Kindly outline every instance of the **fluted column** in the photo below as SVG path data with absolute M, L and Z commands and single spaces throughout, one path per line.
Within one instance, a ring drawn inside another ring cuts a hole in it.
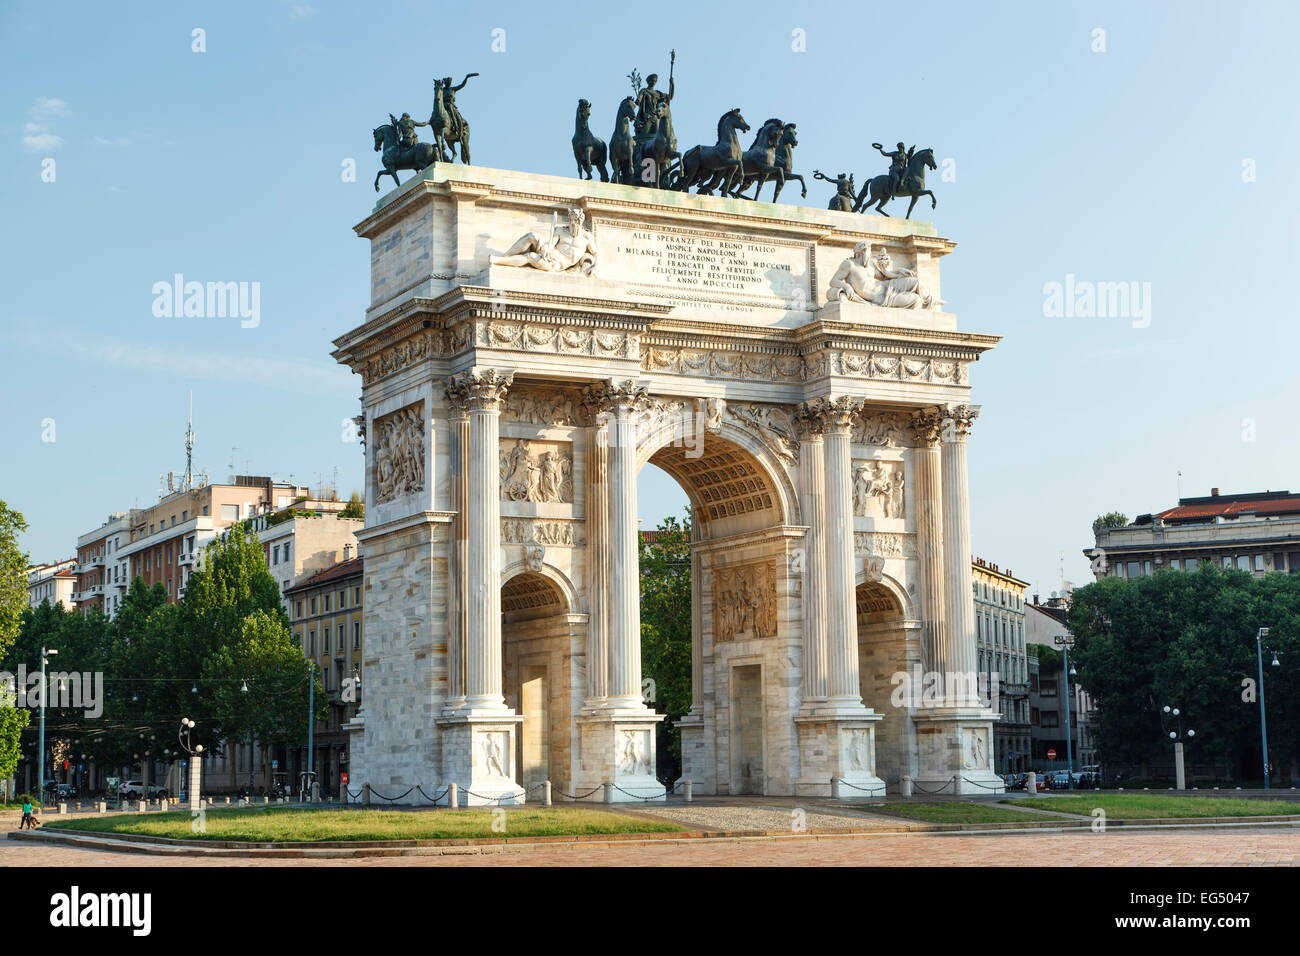
M 856 582 L 853 545 L 853 513 L 851 495 L 851 434 L 854 417 L 861 407 L 861 402 L 844 397 L 826 402 L 823 414 L 823 433 L 825 466 L 827 618 L 827 663 L 828 703 L 836 707 L 861 705 L 856 610 Z
M 945 622 L 945 582 L 943 509 L 940 453 L 938 444 L 942 427 L 942 418 L 937 409 L 923 409 L 913 412 L 911 424 L 914 438 L 913 456 L 917 546 L 920 569 L 923 667 L 926 672 L 943 674 L 945 679 L 948 671 Z
M 975 706 L 979 703 L 974 677 L 977 673 L 976 648 L 972 583 L 967 462 L 967 440 L 970 428 L 980 411 L 979 405 L 953 404 L 942 407 L 941 452 L 943 515 L 947 659 L 950 670 L 961 675 L 956 705 Z
M 610 414 L 611 440 L 609 450 L 610 539 L 611 563 L 609 622 L 610 661 L 609 705 L 615 708 L 644 710 L 641 679 L 639 586 L 640 582 L 637 508 L 635 415 L 645 403 L 646 389 L 630 380 L 620 383 L 611 383 L 606 392 Z
M 503 709 L 500 582 L 499 553 L 500 518 L 499 419 L 503 397 L 513 378 L 513 372 L 476 368 L 456 378 L 465 389 L 469 414 L 469 436 L 465 614 L 466 620 L 465 685 L 466 705 L 472 710 Z
M 610 432 L 607 413 L 603 411 L 603 385 L 589 389 L 584 398 L 584 408 L 590 423 L 586 431 L 585 457 L 586 479 L 585 514 L 586 518 L 588 599 L 589 611 L 586 648 L 587 678 L 585 706 L 591 710 L 598 710 L 607 704 L 609 680 L 609 571 L 611 564 L 609 531 L 610 511 L 609 476 L 609 454 Z
M 803 523 L 809 527 L 804 542 L 802 567 L 803 653 L 803 700 L 805 704 L 825 701 L 828 693 L 827 666 L 827 590 L 825 537 L 826 525 L 826 500 L 824 446 L 819 402 L 801 404 L 796 415 L 796 424 L 800 433 L 800 494 Z
M 451 378 L 445 389 L 449 412 L 449 444 L 448 467 L 450 509 L 454 511 L 449 548 L 447 597 L 448 629 L 447 669 L 448 675 L 448 697 L 444 706 L 448 709 L 456 709 L 465 705 L 466 614 L 468 515 L 470 478 L 467 462 L 470 446 L 470 423 L 467 392 L 463 384 Z

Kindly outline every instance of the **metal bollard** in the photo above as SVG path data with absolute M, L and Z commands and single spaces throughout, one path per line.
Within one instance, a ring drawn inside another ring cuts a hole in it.
M 693 781 L 689 778 L 683 778 L 683 791 L 684 801 L 690 804 L 693 800 Z
M 903 774 L 900 780 L 900 796 L 911 798 L 913 795 L 913 781 L 910 775 Z
M 543 806 L 548 807 L 552 806 L 552 784 L 550 780 L 543 781 L 542 795 L 543 799 Z
M 369 782 L 363 785 L 362 803 L 368 809 L 371 804 L 371 788 Z
M 603 783 L 604 791 L 604 802 L 607 804 L 613 804 L 614 786 L 612 781 L 606 781 Z
M 459 786 L 454 782 L 448 783 L 448 791 L 447 796 L 449 808 L 454 809 L 458 808 L 459 802 Z
M 962 786 L 963 780 L 961 773 L 956 773 L 952 779 L 954 796 L 959 796 L 963 794 L 963 790 Z

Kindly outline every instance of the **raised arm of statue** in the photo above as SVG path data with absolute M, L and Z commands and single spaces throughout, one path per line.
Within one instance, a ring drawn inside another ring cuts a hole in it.
M 469 78 L 475 77 L 481 74 L 477 73 L 468 73 L 465 77 L 461 84 L 452 88 L 453 92 L 457 92 L 465 87 Z

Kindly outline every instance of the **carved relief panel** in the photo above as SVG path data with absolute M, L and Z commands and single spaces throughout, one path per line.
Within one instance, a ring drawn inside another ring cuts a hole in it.
M 777 602 L 775 561 L 767 562 L 713 570 L 714 597 L 713 610 L 713 634 L 716 642 L 775 636 L 777 632 Z
M 425 425 L 422 401 L 375 419 L 376 439 L 374 453 L 376 503 L 385 503 L 401 495 L 425 490 Z
M 870 460 L 853 462 L 853 511 L 856 516 L 880 518 L 904 518 L 904 476 L 902 463 Z
M 500 447 L 500 463 L 501 499 L 511 501 L 569 503 L 573 502 L 573 457 L 570 443 L 516 439 L 502 441 Z

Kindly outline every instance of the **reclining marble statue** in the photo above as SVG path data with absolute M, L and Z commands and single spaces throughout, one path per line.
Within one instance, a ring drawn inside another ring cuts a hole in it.
M 937 308 L 943 304 L 942 300 L 936 299 L 927 291 L 913 270 L 893 266 L 887 251 L 882 248 L 874 258 L 869 258 L 870 244 L 864 240 L 856 244 L 853 256 L 844 260 L 832 276 L 827 291 L 827 301 L 845 300 L 892 308 L 925 309 Z
M 558 213 L 553 213 L 551 230 L 546 238 L 531 231 L 519 239 L 502 255 L 490 257 L 490 264 L 517 267 L 529 267 L 551 272 L 579 272 L 587 277 L 594 274 L 597 262 L 596 240 L 593 233 L 585 227 L 585 212 L 577 207 L 571 207 L 568 212 L 569 224 L 567 228 L 558 225 Z

